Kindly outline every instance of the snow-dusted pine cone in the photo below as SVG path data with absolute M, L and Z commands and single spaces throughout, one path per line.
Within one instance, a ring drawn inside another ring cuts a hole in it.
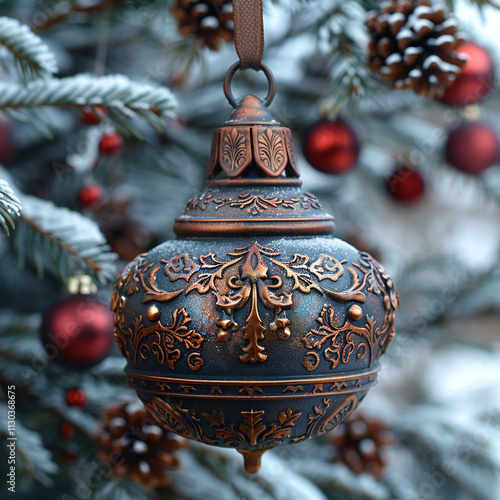
M 374 419 L 357 412 L 345 422 L 339 425 L 330 435 L 330 439 L 336 448 L 336 454 L 331 460 L 336 463 L 342 463 L 346 465 L 356 474 L 367 472 L 376 478 L 380 477 L 387 462 L 385 455 L 386 447 L 394 443 L 394 439 L 393 435 L 380 420 Z
M 180 464 L 178 459 L 174 455 L 174 451 L 187 446 L 187 441 L 179 436 L 165 431 L 159 427 L 140 402 L 133 401 L 117 404 L 110 406 L 105 409 L 101 418 L 101 427 L 99 435 L 100 448 L 98 452 L 98 458 L 112 467 L 112 476 L 118 479 L 125 479 L 139 483 L 145 487 L 159 489 L 167 487 L 171 482 L 171 478 L 168 473 L 168 469 L 177 469 Z
M 172 12 L 178 23 L 178 30 L 183 35 L 195 35 L 197 41 L 201 46 L 205 46 L 212 50 L 219 50 L 224 40 L 229 41 L 233 39 L 233 17 L 232 0 L 176 0 L 172 7 Z
M 371 35 L 369 46 L 369 68 L 391 83 L 394 89 L 401 90 L 412 88 L 416 94 L 432 98 L 441 96 L 446 88 L 452 84 L 466 62 L 466 58 L 454 52 L 464 41 L 457 32 L 457 23 L 455 18 L 451 16 L 443 5 L 435 6 L 428 0 L 392 0 L 383 4 L 380 11 L 369 13 L 366 24 Z

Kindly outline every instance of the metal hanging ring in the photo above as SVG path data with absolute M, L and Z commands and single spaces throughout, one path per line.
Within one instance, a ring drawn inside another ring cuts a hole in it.
M 237 107 L 237 101 L 231 91 L 231 82 L 236 72 L 241 67 L 241 63 L 242 62 L 238 61 L 230 67 L 226 75 L 224 83 L 224 93 L 228 101 L 234 109 Z M 268 81 L 269 85 L 269 90 L 266 98 L 262 101 L 267 108 L 271 104 L 275 96 L 276 90 L 275 80 L 273 75 L 271 71 L 267 65 L 261 63 L 260 68 L 264 73 Z

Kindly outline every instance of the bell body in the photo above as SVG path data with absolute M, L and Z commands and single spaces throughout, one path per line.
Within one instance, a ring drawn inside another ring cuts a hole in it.
M 275 175 L 218 178 L 213 166 L 205 192 L 192 198 L 174 227 L 179 237 L 137 257 L 123 272 L 116 285 L 111 305 L 115 313 L 115 337 L 126 359 L 129 382 L 154 417 L 167 429 L 207 444 L 236 448 L 244 454 L 247 471 L 256 472 L 262 452 L 281 444 L 293 444 L 331 430 L 351 413 L 376 381 L 380 357 L 393 337 L 394 314 L 399 300 L 386 271 L 367 254 L 330 235 L 335 224 L 314 196 L 302 192 L 292 164 L 293 145 L 270 118 L 265 117 L 270 134 L 265 133 L 272 144 L 275 135 L 282 142 L 285 167 L 293 176 Z M 215 155 L 223 158 L 227 137 L 235 140 L 250 127 L 250 141 L 260 135 L 252 119 L 230 123 L 216 132 Z M 258 153 L 259 141 L 252 144 L 250 171 Z M 212 153 L 212 163 L 225 167 Z

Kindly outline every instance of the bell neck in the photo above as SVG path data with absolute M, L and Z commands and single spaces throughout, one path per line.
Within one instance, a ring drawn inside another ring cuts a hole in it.
M 215 131 L 204 192 L 195 196 L 189 201 L 183 214 L 175 220 L 174 231 L 180 238 L 191 239 L 207 238 L 276 237 L 299 237 L 331 234 L 335 228 L 334 218 L 325 212 L 319 201 L 312 195 L 302 191 L 298 164 L 290 131 L 273 119 L 264 103 L 257 97 L 249 95 L 242 98 L 237 104 L 230 119 L 221 127 Z
M 300 185 L 298 178 L 300 174 L 290 129 L 281 126 L 271 115 L 268 109 L 258 97 L 248 94 L 239 101 L 230 118 L 224 125 L 215 131 L 213 139 L 210 159 L 207 174 L 208 181 L 234 180 L 239 179 L 239 183 L 244 183 L 246 178 L 250 182 L 260 179 L 268 179 L 264 182 L 273 184 L 280 183 L 286 179 L 293 180 Z M 271 182 L 273 178 L 276 182 Z

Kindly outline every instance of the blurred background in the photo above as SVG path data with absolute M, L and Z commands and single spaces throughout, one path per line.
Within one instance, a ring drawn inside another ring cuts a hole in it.
M 0 0 L 0 288 L 0 413 L 2 496 L 10 492 L 10 437 L 16 436 L 14 495 L 28 499 L 126 499 L 489 500 L 500 499 L 500 168 L 499 164 L 500 96 L 495 85 L 499 66 L 500 14 L 493 0 L 449 0 L 446 5 L 422 1 L 380 3 L 367 0 L 264 0 L 266 46 L 264 61 L 277 77 L 277 96 L 270 110 L 279 122 L 292 129 L 306 191 L 314 193 L 337 221 L 336 236 L 375 256 L 391 272 L 401 297 L 395 339 L 385 357 L 379 383 L 353 417 L 329 435 L 266 453 L 259 474 L 247 475 L 236 451 L 208 447 L 163 433 L 161 439 L 146 431 L 139 438 L 129 431 L 144 416 L 123 372 L 125 361 L 114 344 L 109 304 L 112 287 L 122 268 L 135 256 L 174 236 L 172 227 L 187 201 L 202 190 L 213 132 L 232 112 L 222 92 L 223 75 L 237 58 L 232 39 L 232 4 L 226 0 Z M 233 82 L 234 95 L 266 95 L 266 80 L 260 72 L 239 72 Z M 48 333 L 55 330 L 91 329 L 92 342 L 68 335 L 56 349 Z M 110 453 L 125 452 L 125 461 L 113 466 Z M 9 413 L 15 406 L 15 428 Z

